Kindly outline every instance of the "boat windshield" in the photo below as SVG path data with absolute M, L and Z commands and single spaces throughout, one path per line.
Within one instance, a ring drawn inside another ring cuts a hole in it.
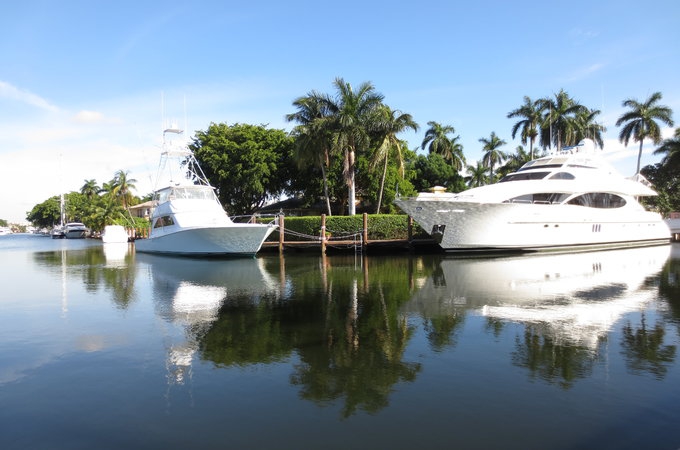
M 202 200 L 215 200 L 215 195 L 213 189 L 207 186 L 192 186 L 188 187 L 175 187 L 163 190 L 158 193 L 159 197 L 159 202 L 162 203 L 169 200 L 181 199 Z

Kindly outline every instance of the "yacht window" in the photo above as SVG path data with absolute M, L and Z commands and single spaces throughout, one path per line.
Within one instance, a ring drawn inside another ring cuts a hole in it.
M 558 204 L 563 202 L 568 196 L 568 194 L 562 193 L 535 193 L 531 194 L 527 194 L 515 197 L 504 201 L 504 203 L 515 203 L 538 204 Z
M 515 173 L 507 175 L 500 180 L 500 182 L 516 181 L 525 180 L 533 180 L 542 179 L 546 177 L 550 172 L 530 172 L 528 173 Z
M 623 207 L 626 203 L 625 199 L 617 195 L 608 193 L 587 193 L 578 196 L 570 200 L 568 204 L 587 207 L 607 209 L 608 208 L 618 208 Z
M 571 180 L 575 179 L 574 175 L 570 173 L 564 172 L 557 172 L 548 179 L 557 180 L 557 179 L 564 180 Z

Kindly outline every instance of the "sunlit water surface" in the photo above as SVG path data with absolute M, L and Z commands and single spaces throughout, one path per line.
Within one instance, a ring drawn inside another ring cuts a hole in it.
M 580 254 L 499 258 L 444 258 L 432 255 L 375 256 L 265 255 L 253 259 L 203 260 L 134 254 L 134 247 L 91 240 L 56 240 L 29 235 L 0 236 L 0 449 L 238 448 L 319 449 L 491 448 L 516 449 L 627 448 L 680 449 L 680 245 Z

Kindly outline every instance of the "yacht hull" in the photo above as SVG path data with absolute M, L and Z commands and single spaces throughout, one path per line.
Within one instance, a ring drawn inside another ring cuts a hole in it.
M 135 248 L 138 252 L 176 255 L 199 256 L 251 256 L 256 254 L 264 241 L 277 226 L 271 225 L 249 224 L 234 224 L 229 226 L 186 228 L 145 239 L 139 239 L 135 241 Z
M 601 210 L 571 205 L 549 205 L 506 203 L 483 203 L 431 200 L 412 199 L 395 199 L 396 204 L 436 239 L 444 250 L 450 252 L 529 251 L 547 251 L 574 249 L 620 248 L 660 244 L 670 242 L 670 230 L 659 214 L 636 209 L 628 210 L 623 207 L 621 211 Z

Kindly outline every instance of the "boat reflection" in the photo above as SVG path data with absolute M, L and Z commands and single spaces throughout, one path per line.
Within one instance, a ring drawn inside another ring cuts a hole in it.
M 124 268 L 127 264 L 126 258 L 130 253 L 130 245 L 127 243 L 119 243 L 114 242 L 110 243 L 105 243 L 102 245 L 102 249 L 106 263 L 106 267 L 113 267 Z
M 144 254 L 138 253 L 136 259 L 139 265 L 147 268 L 152 280 L 152 296 L 157 314 L 169 323 L 178 326 L 180 330 L 179 336 L 170 334 L 166 364 L 169 384 L 183 384 L 191 374 L 192 363 L 201 341 L 219 316 L 220 309 L 225 302 L 231 299 L 247 296 L 250 302 L 255 302 L 263 295 L 277 291 L 278 283 L 266 272 L 261 259 L 249 258 L 226 260 L 209 260 Z
M 658 294 L 656 287 L 647 286 L 645 282 L 648 278 L 659 274 L 670 255 L 670 245 L 652 247 L 592 252 L 480 259 L 443 259 L 438 269 L 423 285 L 406 308 L 406 312 L 416 312 L 426 317 L 435 317 L 453 313 L 461 309 L 503 322 L 515 322 L 541 326 L 541 334 L 549 337 L 552 342 L 584 346 L 593 350 L 599 341 L 625 313 L 636 310 Z

